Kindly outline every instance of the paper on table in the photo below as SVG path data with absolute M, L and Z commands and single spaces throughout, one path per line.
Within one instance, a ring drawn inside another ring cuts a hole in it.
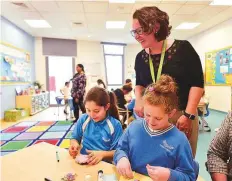
M 78 164 L 83 164 L 87 163 L 88 157 L 88 155 L 79 154 L 76 158 L 77 159 L 75 159 Z

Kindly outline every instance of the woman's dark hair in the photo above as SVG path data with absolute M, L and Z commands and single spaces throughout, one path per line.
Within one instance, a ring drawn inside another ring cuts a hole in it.
M 137 19 L 142 27 L 144 32 L 148 34 L 152 33 L 154 29 L 155 24 L 158 23 L 160 26 L 160 28 L 154 35 L 157 41 L 161 41 L 166 39 L 170 34 L 172 28 L 173 27 L 169 25 L 169 17 L 167 13 L 161 10 L 155 6 L 150 6 L 152 7 L 144 7 L 135 11 L 133 15 L 133 19 Z
M 108 103 L 110 103 L 110 106 L 108 111 L 109 115 L 119 120 L 119 115 L 117 107 L 117 101 L 115 94 L 113 92 L 109 92 L 105 89 L 100 87 L 94 87 L 90 89 L 87 94 L 84 101 L 84 104 L 89 101 L 93 101 L 99 106 L 103 106 L 103 107 L 107 106 Z
M 106 87 L 106 86 L 104 82 L 102 81 L 104 80 L 98 79 L 97 82 L 98 84 L 102 84 L 105 89 Z
M 83 64 L 77 64 L 77 66 L 81 68 L 83 72 L 85 72 Z

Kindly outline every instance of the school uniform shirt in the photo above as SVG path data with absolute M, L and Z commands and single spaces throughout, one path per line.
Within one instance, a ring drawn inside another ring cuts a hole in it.
M 194 162 L 190 146 L 188 141 L 185 135 L 181 132 L 173 125 L 169 126 L 167 129 L 158 131 L 151 131 L 148 126 L 144 119 L 140 119 L 132 122 L 127 129 L 121 138 L 118 144 L 116 151 L 114 155 L 114 161 L 116 165 L 122 157 L 128 158 L 130 162 L 132 170 L 136 172 L 140 173 L 144 175 L 148 175 L 146 165 L 149 164 L 152 166 L 159 166 L 171 169 L 170 170 L 170 176 L 169 181 L 191 181 L 195 180 L 196 175 L 194 171 Z
M 116 119 L 109 115 L 106 119 L 102 120 L 104 121 L 96 122 L 87 115 L 88 114 L 83 114 L 79 119 L 76 124 L 72 133 L 72 139 L 73 139 L 77 140 L 79 144 L 83 144 L 80 153 L 83 154 L 87 154 L 86 150 L 107 151 L 115 150 L 118 142 L 123 132 L 123 130 L 120 122 Z

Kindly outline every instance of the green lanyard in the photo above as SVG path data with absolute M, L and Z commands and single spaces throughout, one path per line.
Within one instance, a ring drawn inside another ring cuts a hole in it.
M 154 83 L 159 80 L 162 70 L 164 58 L 167 45 L 167 40 L 164 40 L 162 48 L 162 52 L 160 60 L 160 62 L 157 75 L 157 79 L 155 79 L 154 68 L 151 56 L 150 57 L 150 52 L 149 55 L 149 61 L 150 71 L 152 78 L 152 79 Z

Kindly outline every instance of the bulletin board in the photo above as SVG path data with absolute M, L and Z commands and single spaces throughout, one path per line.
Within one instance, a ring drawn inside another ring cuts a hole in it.
M 208 51 L 205 55 L 205 82 L 207 86 L 215 86 L 219 85 L 226 86 L 232 86 L 232 46 L 217 50 L 216 50 L 209 52 Z
M 1 79 L 1 84 L 11 84 L 26 83 L 30 83 L 31 81 L 31 70 L 30 53 L 24 50 L 3 42 L 0 42 L 0 54 L 1 70 L 0 81 Z

